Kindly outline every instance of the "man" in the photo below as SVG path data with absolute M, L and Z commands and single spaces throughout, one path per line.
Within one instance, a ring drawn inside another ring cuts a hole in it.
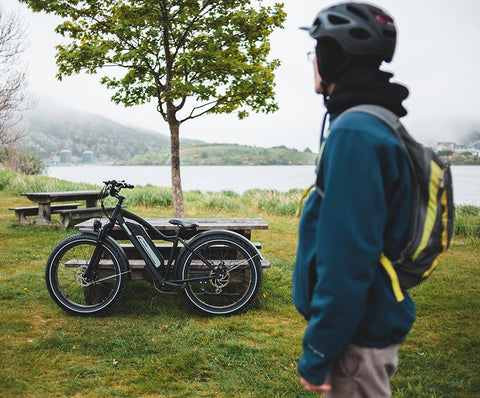
M 293 279 L 292 295 L 297 309 L 308 321 L 303 342 L 303 353 L 298 366 L 302 384 L 310 391 L 323 392 L 325 397 L 366 398 L 391 397 L 389 379 L 397 369 L 397 345 L 403 342 L 415 319 L 415 306 L 407 292 L 403 292 L 406 299 L 400 302 L 395 298 L 390 279 L 378 260 L 383 252 L 390 259 L 397 259 L 405 242 L 410 213 L 411 181 L 407 158 L 399 141 L 392 130 L 375 117 L 364 113 L 354 112 L 338 118 L 343 111 L 356 105 L 371 104 L 383 106 L 401 117 L 407 114 L 401 103 L 409 94 L 405 87 L 390 82 L 392 75 L 378 69 L 383 61 L 390 62 L 395 49 L 396 31 L 393 19 L 379 8 L 364 3 L 344 3 L 320 11 L 308 33 L 317 40 L 315 61 L 315 90 L 324 96 L 330 119 L 330 127 L 322 140 L 317 169 L 316 187 L 305 204 L 299 227 L 299 241 Z

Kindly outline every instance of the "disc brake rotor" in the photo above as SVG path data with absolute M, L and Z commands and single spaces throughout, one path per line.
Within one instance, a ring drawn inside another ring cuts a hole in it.
M 215 288 L 220 289 L 221 289 L 228 285 L 230 280 L 230 274 L 227 272 L 225 272 L 222 276 L 214 279 L 211 279 L 210 282 Z M 216 273 L 212 270 L 210 273 L 210 275 L 212 275 Z
M 77 268 L 75 272 L 75 279 L 78 285 L 84 287 L 86 287 L 90 285 L 92 283 L 87 282 L 83 277 L 83 273 L 86 269 L 89 266 L 85 265 L 82 265 Z

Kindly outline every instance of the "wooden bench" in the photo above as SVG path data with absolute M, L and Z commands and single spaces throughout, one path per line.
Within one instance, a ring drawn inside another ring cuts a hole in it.
M 132 243 L 121 243 L 120 245 L 129 259 L 139 259 L 141 258 L 138 252 Z M 173 244 L 169 242 L 161 243 L 155 242 L 155 246 L 163 257 L 167 259 L 169 258 L 172 248 Z M 250 242 L 259 250 L 261 249 L 261 242 Z M 178 257 L 178 253 L 182 246 L 180 242 L 177 248 L 176 253 L 174 253 L 174 258 Z
M 87 208 L 80 208 L 60 210 L 56 212 L 60 215 L 59 223 L 61 228 L 66 228 L 74 221 L 84 221 L 89 219 L 93 217 L 101 217 L 103 214 L 101 207 L 89 207 Z M 114 206 L 109 206 L 104 208 L 109 211 L 113 210 Z
M 127 256 L 130 266 L 132 273 L 132 280 L 139 280 L 143 278 L 143 272 L 145 265 L 145 263 L 136 249 L 131 243 L 122 243 L 120 245 L 124 251 Z M 155 245 L 164 259 L 167 264 L 173 244 L 169 242 L 165 243 L 155 243 Z M 262 268 L 266 269 L 271 267 L 269 260 L 261 258 L 261 264 Z M 261 249 L 261 242 L 250 242 L 259 250 Z M 174 254 L 174 258 L 178 258 L 178 253 L 182 246 L 179 243 L 179 246 Z
M 144 274 L 145 262 L 140 257 L 134 246 L 128 247 L 128 244 L 121 244 L 122 248 L 127 249 L 125 253 L 129 253 L 128 260 L 131 272 L 131 280 L 139 281 L 144 279 Z M 99 266 L 100 271 L 99 278 L 107 276 L 109 270 L 112 270 L 113 263 L 109 260 L 101 260 Z M 65 263 L 65 267 L 70 268 L 76 268 L 88 265 L 88 260 L 84 259 L 72 259 Z M 165 251 L 161 255 L 164 256 L 164 264 L 167 265 L 169 253 L 169 249 L 167 245 L 161 244 L 163 245 L 156 245 L 159 249 Z M 262 268 L 270 268 L 270 262 L 262 258 L 261 263 Z M 227 260 L 222 260 L 227 266 L 231 261 L 235 265 L 238 260 Z M 199 267 L 203 265 L 202 261 L 197 260 Z M 195 259 L 192 263 L 195 265 Z
M 26 218 L 29 216 L 38 216 L 39 212 L 39 206 L 29 206 L 25 207 L 10 207 L 9 210 L 15 211 L 15 215 L 16 219 L 18 225 L 31 225 L 35 223 L 35 221 L 31 221 Z M 83 203 L 70 203 L 66 204 L 52 205 L 51 208 L 51 214 L 58 214 L 64 210 L 71 211 L 78 208 Z

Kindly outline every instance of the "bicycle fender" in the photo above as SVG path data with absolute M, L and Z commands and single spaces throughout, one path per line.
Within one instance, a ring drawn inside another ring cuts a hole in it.
M 112 245 L 118 249 L 119 253 L 122 257 L 122 259 L 126 265 L 127 268 L 123 271 L 129 271 L 130 269 L 129 262 L 127 257 L 123 249 L 116 240 L 114 240 L 110 235 L 109 237 L 108 235 L 104 237 L 105 241 Z M 80 233 L 86 235 L 87 235 L 98 240 L 99 231 L 92 230 L 86 229 L 80 229 Z
M 260 260 L 264 259 L 257 248 L 253 245 L 251 241 L 244 236 L 236 232 L 229 230 L 222 230 L 218 229 L 214 230 L 210 230 L 202 232 L 196 235 L 187 242 L 192 245 L 196 240 L 206 236 L 215 234 L 220 233 L 226 234 L 234 237 L 240 239 L 250 247 L 259 258 Z M 178 255 L 177 259 L 180 259 L 185 252 L 189 252 L 186 247 L 182 247 Z

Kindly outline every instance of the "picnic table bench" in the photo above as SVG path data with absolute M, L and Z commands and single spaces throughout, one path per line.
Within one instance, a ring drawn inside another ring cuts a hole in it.
M 26 217 L 35 216 L 39 216 L 39 206 L 27 206 L 23 207 L 10 207 L 9 210 L 14 210 L 16 219 L 18 225 L 30 225 L 34 223 L 31 221 Z M 69 204 L 51 205 L 50 210 L 51 214 L 55 214 L 63 210 L 67 210 L 76 209 L 83 203 L 67 203 Z
M 252 230 L 264 230 L 268 229 L 268 224 L 261 218 L 181 218 L 186 222 L 196 222 L 199 226 L 197 230 L 190 232 L 189 238 L 200 232 L 208 230 L 219 229 L 235 231 L 250 240 Z M 132 274 L 132 280 L 143 279 L 143 271 L 145 264 L 138 252 L 130 242 L 126 243 L 121 242 L 120 245 L 127 256 Z M 172 232 L 172 234 L 176 231 L 177 227 L 169 223 L 169 218 L 144 218 L 153 226 L 164 233 Z M 168 260 L 172 247 L 172 243 L 163 241 L 160 243 L 155 241 L 155 244 L 164 258 Z M 112 232 L 112 236 L 116 239 L 125 241 L 128 239 L 117 224 Z M 75 229 L 92 229 L 95 219 L 91 219 L 75 225 Z M 270 268 L 270 263 L 267 259 L 262 259 L 261 263 L 263 268 Z M 261 249 L 261 242 L 251 242 L 257 249 Z M 173 258 L 177 258 L 178 249 Z M 105 224 L 108 220 L 100 220 Z
M 100 217 L 102 213 L 101 207 L 97 207 L 98 190 L 90 190 L 86 191 L 72 191 L 50 192 L 41 192 L 21 193 L 21 195 L 26 197 L 38 206 L 12 207 L 8 209 L 15 211 L 16 220 L 19 225 L 29 225 L 33 224 L 40 225 L 54 225 L 51 221 L 51 214 L 58 214 L 60 217 L 59 224 L 62 228 L 66 228 L 70 225 L 72 221 L 82 221 L 94 217 Z M 72 203 L 56 205 L 52 204 L 56 202 L 70 202 L 72 201 L 82 201 L 82 203 Z M 26 217 L 36 215 L 36 220 L 31 221 Z M 86 207 L 80 207 L 83 203 L 85 200 Z

